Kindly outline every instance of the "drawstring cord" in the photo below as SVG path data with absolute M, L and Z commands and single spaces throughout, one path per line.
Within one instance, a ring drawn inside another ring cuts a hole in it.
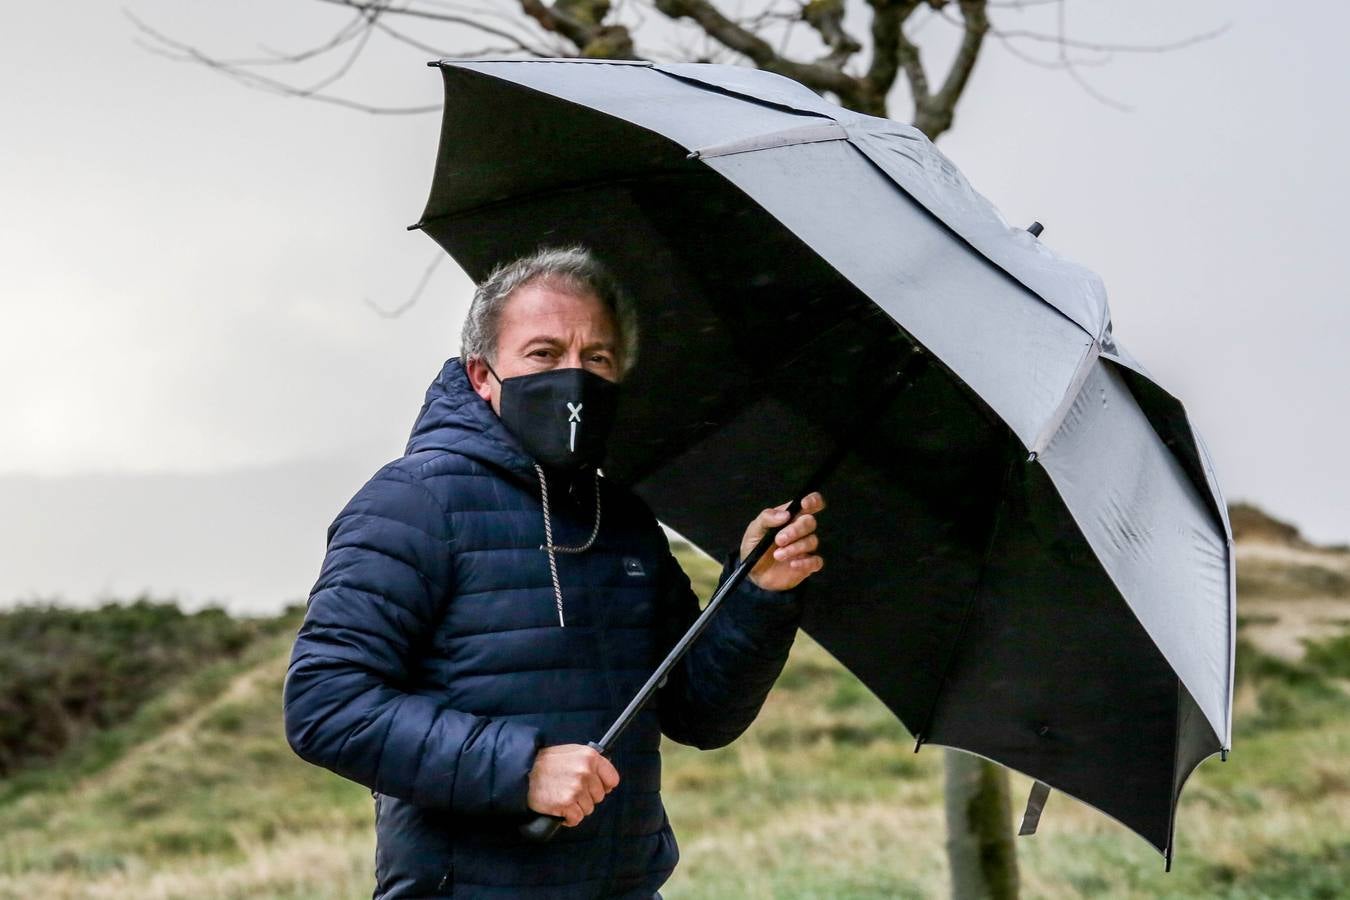
M 546 543 L 538 548 L 547 551 L 556 607 L 558 614 L 560 627 L 565 627 L 562 596 L 556 561 L 555 552 L 579 553 L 589 549 L 597 537 L 600 525 L 601 508 L 600 501 L 600 477 L 599 470 L 595 469 L 595 519 L 593 529 L 587 541 L 582 545 L 572 547 L 555 545 L 553 541 L 547 480 L 543 468 L 536 462 L 534 465 L 540 481 Z

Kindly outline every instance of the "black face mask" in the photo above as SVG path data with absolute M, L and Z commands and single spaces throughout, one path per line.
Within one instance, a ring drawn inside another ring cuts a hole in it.
M 485 364 L 500 384 L 500 418 L 529 454 L 545 467 L 572 472 L 586 465 L 598 467 L 603 459 L 606 439 L 615 418 L 618 396 L 618 385 L 582 368 L 566 368 L 501 379 L 484 359 Z

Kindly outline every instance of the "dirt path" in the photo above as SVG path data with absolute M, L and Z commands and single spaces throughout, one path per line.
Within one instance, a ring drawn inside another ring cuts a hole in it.
M 1281 544 L 1254 541 L 1236 543 L 1235 551 L 1240 566 L 1243 559 L 1250 559 L 1301 565 L 1314 565 L 1342 572 L 1350 572 L 1350 553 L 1339 551 L 1297 547 Z
M 1350 629 L 1350 601 L 1339 598 L 1309 598 L 1305 599 L 1273 599 L 1239 600 L 1239 611 L 1246 623 L 1240 632 L 1264 652 L 1291 662 L 1303 658 L 1306 640 L 1321 641 L 1336 637 Z
M 130 747 L 113 763 L 83 778 L 73 790 L 81 792 L 95 790 L 113 783 L 147 758 L 158 758 L 167 752 L 189 750 L 192 746 L 192 735 L 204 719 L 222 705 L 243 699 L 257 688 L 260 681 L 273 675 L 278 661 L 269 659 L 241 672 L 230 680 L 222 691 L 174 724 L 145 741 Z

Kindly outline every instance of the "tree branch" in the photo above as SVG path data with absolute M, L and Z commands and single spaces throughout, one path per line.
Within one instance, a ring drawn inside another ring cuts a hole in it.
M 1155 44 L 1117 44 L 1074 39 L 1062 34 L 1048 34 L 1024 30 L 998 30 L 995 34 L 1006 39 L 1021 39 L 1056 44 L 1062 47 L 1105 53 L 1158 53 L 1174 51 L 1212 40 L 1225 34 L 1231 27 L 1231 23 L 1226 23 L 1217 28 L 1191 35 L 1174 41 Z
M 354 11 L 355 17 L 328 40 L 308 49 L 288 54 L 270 53 L 268 57 L 231 59 L 214 57 L 191 45 L 174 39 L 152 28 L 129 11 L 124 13 L 147 41 L 141 44 L 149 51 L 175 61 L 195 63 L 219 72 L 249 87 L 284 96 L 304 98 L 378 115 L 420 114 L 438 110 L 439 106 L 388 106 L 361 102 L 322 91 L 347 76 L 364 50 L 372 34 L 378 31 L 396 40 L 436 53 L 435 49 L 414 40 L 383 23 L 380 18 L 389 14 L 410 16 L 469 27 L 511 42 L 506 52 L 523 52 L 538 56 L 558 55 L 549 49 L 533 45 L 510 32 L 458 14 L 390 5 L 390 0 L 319 0 L 330 5 L 342 6 Z M 348 43 L 353 45 L 334 70 L 308 86 L 302 86 L 266 76 L 255 70 L 260 67 L 309 62 L 336 51 Z M 504 48 L 486 48 L 494 53 Z
M 707 0 L 655 0 L 656 9 L 672 19 L 689 18 L 721 44 L 746 57 L 759 68 L 792 78 L 819 92 L 828 91 L 835 93 L 843 101 L 857 100 L 863 91 L 859 80 L 831 66 L 791 60 L 779 54 L 763 38 L 745 29 L 727 17 Z
M 231 65 L 248 66 L 291 65 L 301 63 L 325 54 L 350 41 L 362 34 L 368 21 L 366 16 L 358 12 L 328 40 L 302 51 L 287 53 L 271 49 L 261 44 L 259 48 L 268 56 L 253 58 L 240 58 L 226 61 Z M 133 22 L 140 24 L 135 18 L 128 13 Z
M 871 30 L 873 46 L 871 63 L 865 77 L 868 87 L 868 113 L 885 116 L 886 100 L 901 68 L 904 67 L 917 103 L 918 96 L 927 94 L 927 79 L 919 62 L 916 48 L 903 35 L 903 25 L 919 5 L 920 0 L 867 0 L 873 11 Z
M 372 23 L 373 27 L 393 40 L 437 58 L 469 58 L 510 54 L 520 52 L 520 48 L 512 46 L 499 46 L 489 45 L 470 50 L 451 53 L 440 47 L 422 42 L 380 20 Z
M 1164 53 L 1182 49 L 1215 39 L 1227 32 L 1232 23 L 1226 23 L 1214 29 L 1193 34 L 1173 41 L 1150 44 L 1127 44 L 1080 40 L 1068 36 L 1065 22 L 1066 6 L 1064 0 L 1022 0 L 1017 3 L 990 3 L 986 5 L 1015 7 L 1053 4 L 1057 7 L 1055 34 L 1049 34 L 1028 30 L 1007 30 L 991 25 L 988 31 L 1013 55 L 1026 62 L 1042 67 L 1063 70 L 1088 95 L 1104 105 L 1126 112 L 1133 110 L 1129 105 L 1109 97 L 1094 87 L 1079 70 L 1083 67 L 1106 65 L 1116 53 Z M 1021 40 L 1054 45 L 1056 56 L 1052 61 L 1038 58 L 1025 52 L 1013 42 Z M 1072 58 L 1069 54 L 1070 49 L 1103 54 L 1097 59 Z M 944 16 L 947 21 L 957 24 L 951 18 Z
M 218 71 L 250 87 L 287 96 L 300 97 L 375 114 L 415 114 L 437 110 L 439 106 L 395 107 L 382 107 L 321 93 L 317 90 L 336 79 L 330 76 L 309 88 L 301 88 L 260 74 L 235 63 L 214 58 L 187 44 L 174 40 L 150 27 L 127 11 L 127 18 L 152 42 L 142 44 L 148 51 L 175 61 L 196 63 Z M 338 78 L 350 68 L 350 59 L 340 66 Z
M 414 306 L 423 294 L 438 266 L 446 259 L 447 255 L 438 249 L 427 267 L 413 292 L 405 301 L 396 307 L 389 309 L 382 308 L 376 304 L 368 297 L 363 297 L 364 303 L 383 318 L 398 318 Z
M 956 106 L 968 82 L 989 27 L 985 0 L 961 0 L 959 6 L 964 24 L 964 31 L 960 46 L 940 90 L 931 96 L 922 104 L 916 103 L 917 112 L 915 125 L 932 139 L 949 129 L 952 123 Z
M 1095 89 L 1078 70 L 1068 56 L 1068 47 L 1066 36 L 1065 9 L 1063 0 L 1059 1 L 1056 12 L 1057 17 L 1058 53 L 1059 60 L 1063 68 L 1078 85 L 1090 96 L 1104 104 L 1124 112 L 1133 111 L 1128 105 L 1109 97 Z
M 800 18 L 816 30 L 830 51 L 826 56 L 817 60 L 817 64 L 841 70 L 852 56 L 862 49 L 862 44 L 844 30 L 843 23 L 845 12 L 844 0 L 809 0 L 801 9 Z
M 677 23 L 688 20 L 692 27 L 677 29 L 672 39 L 677 59 L 747 61 L 759 68 L 789 77 L 817 92 L 832 94 L 842 106 L 873 115 L 887 116 L 887 101 L 903 71 L 914 102 L 914 124 L 934 140 L 949 129 L 988 34 L 1026 62 L 1066 71 L 1084 90 L 1105 104 L 1121 106 L 1089 85 L 1077 68 L 1107 63 L 1116 52 L 1166 52 L 1219 37 L 1229 26 L 1160 44 L 1120 44 L 1070 39 L 1064 30 L 1065 0 L 865 0 L 870 10 L 871 57 L 861 75 L 846 72 L 863 47 L 845 26 L 849 0 L 758 0 L 759 13 L 728 17 L 714 0 L 513 0 L 491 9 L 476 0 L 317 0 L 349 11 L 353 18 L 320 44 L 287 54 L 263 48 L 264 57 L 216 58 L 188 44 L 168 38 L 127 13 L 153 53 L 210 67 L 250 87 L 376 113 L 412 113 L 436 110 L 435 106 L 393 107 L 365 104 L 324 92 L 349 75 L 374 34 L 439 57 L 460 58 L 484 55 L 565 56 L 641 60 L 633 39 L 651 9 Z M 940 84 L 925 68 L 917 35 L 934 18 L 961 28 L 959 46 Z M 467 27 L 493 40 L 473 51 L 446 53 L 418 31 L 393 26 L 393 15 L 402 23 L 420 21 Z M 989 22 L 988 9 L 1022 9 L 1053 4 L 1057 7 L 1058 33 L 998 29 Z M 320 65 L 324 59 L 334 68 L 304 87 L 264 75 L 257 69 L 286 65 Z M 828 50 L 813 61 L 791 59 L 786 51 L 802 26 L 812 29 Z M 1016 44 L 1021 41 L 1051 43 L 1058 52 L 1054 58 L 1026 53 Z M 680 39 L 692 32 L 699 41 L 683 47 Z M 668 57 L 670 46 L 657 48 L 652 58 Z
M 527 46 L 517 35 L 470 17 L 451 13 L 435 12 L 411 6 L 391 7 L 388 0 L 318 0 L 318 2 L 344 7 L 361 12 L 372 12 L 378 15 L 394 15 L 462 25 L 510 41 L 524 51 L 537 55 L 534 49 Z
M 552 6 L 547 6 L 540 0 L 519 0 L 522 10 L 546 30 L 558 33 L 567 38 L 577 49 L 581 56 L 592 58 L 619 59 L 639 59 L 627 26 L 613 24 L 607 25 L 602 22 L 611 10 L 609 0 L 555 0 Z

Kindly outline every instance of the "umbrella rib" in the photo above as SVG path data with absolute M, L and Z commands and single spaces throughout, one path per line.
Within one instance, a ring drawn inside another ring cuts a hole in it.
M 814 124 L 770 132 L 690 151 L 688 155 L 689 159 L 705 159 L 748 152 L 812 143 L 847 140 L 848 134 L 844 127 L 835 122 L 824 124 Z
M 1030 449 L 1029 461 L 1034 461 L 1046 448 L 1055 436 L 1077 397 L 1101 353 L 1101 344 L 1094 339 L 1086 349 L 1063 396 L 1052 416 L 1046 422 Z
M 1179 676 L 1176 679 L 1176 702 L 1175 706 L 1171 779 L 1168 792 L 1169 801 L 1168 818 L 1167 845 L 1164 852 L 1165 862 L 1165 872 L 1171 872 L 1175 839 L 1176 814 L 1179 795 L 1176 783 L 1177 772 L 1180 766 L 1181 696 L 1183 683 Z

